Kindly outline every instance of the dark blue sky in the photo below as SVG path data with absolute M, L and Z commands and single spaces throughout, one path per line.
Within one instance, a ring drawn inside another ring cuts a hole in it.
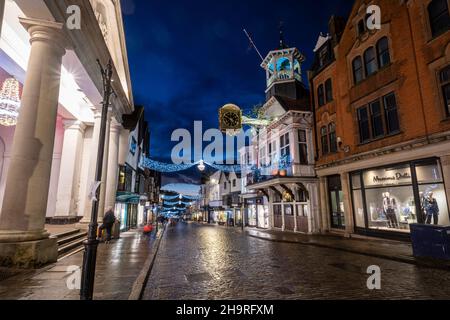
M 122 0 L 128 53 L 135 103 L 146 106 L 146 119 L 150 122 L 151 134 L 151 153 L 153 158 L 167 161 L 170 157 L 171 149 L 176 143 L 170 141 L 172 131 L 177 128 L 193 128 L 193 120 L 203 120 L 204 129 L 218 127 L 217 109 L 227 103 L 234 103 L 245 109 L 264 101 L 265 79 L 265 72 L 260 66 L 260 59 L 254 50 L 249 50 L 249 43 L 242 30 L 246 28 L 252 35 L 255 42 L 263 56 L 272 50 L 277 48 L 279 36 L 278 31 L 279 22 L 283 20 L 285 40 L 289 46 L 295 46 L 306 55 L 307 59 L 304 65 L 304 77 L 306 81 L 306 71 L 312 63 L 312 52 L 320 32 L 327 32 L 327 25 L 330 15 L 335 14 L 347 17 L 351 9 L 352 0 L 288 0 L 266 1 L 172 0 L 168 1 L 138 0 Z

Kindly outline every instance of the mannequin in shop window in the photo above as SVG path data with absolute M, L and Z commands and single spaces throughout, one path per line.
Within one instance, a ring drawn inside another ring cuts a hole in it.
M 392 199 L 389 192 L 387 192 L 383 194 L 383 207 L 384 213 L 388 221 L 388 227 L 391 228 L 399 228 L 398 222 L 396 214 L 396 201 L 393 197 Z
M 433 220 L 434 225 L 438 225 L 439 211 L 439 207 L 437 203 L 437 200 L 433 197 L 433 193 L 429 192 L 427 196 L 428 197 L 425 197 L 423 205 L 426 216 L 426 224 L 431 224 L 432 218 Z

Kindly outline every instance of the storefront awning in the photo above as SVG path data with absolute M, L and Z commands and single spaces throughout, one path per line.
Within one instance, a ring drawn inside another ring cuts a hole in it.
M 116 202 L 125 203 L 135 204 L 139 204 L 141 196 L 137 194 L 130 192 L 117 192 L 116 197 Z

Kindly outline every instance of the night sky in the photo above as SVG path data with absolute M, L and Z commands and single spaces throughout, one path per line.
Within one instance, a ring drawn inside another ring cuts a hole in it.
M 263 57 L 271 50 L 277 49 L 279 38 L 279 23 L 283 21 L 285 42 L 292 47 L 296 47 L 308 58 L 303 66 L 305 81 L 306 73 L 312 62 L 314 47 L 320 32 L 326 33 L 329 17 L 333 14 L 348 17 L 354 0 L 317 0 L 237 1 L 233 0 L 221 1 L 173 0 L 169 1 L 137 0 L 121 0 L 124 17 L 129 61 L 135 104 L 145 106 L 146 118 L 150 124 L 151 138 L 151 158 L 169 163 L 172 147 L 177 143 L 170 141 L 172 131 L 178 128 L 192 129 L 194 120 L 202 120 L 204 130 L 218 127 L 218 119 L 217 110 L 226 103 L 234 103 L 245 109 L 249 109 L 253 106 L 264 101 L 265 79 L 265 72 L 260 66 L 261 60 L 255 51 L 249 48 L 249 43 L 242 29 L 247 28 Z M 186 181 L 186 175 L 182 175 L 180 180 Z

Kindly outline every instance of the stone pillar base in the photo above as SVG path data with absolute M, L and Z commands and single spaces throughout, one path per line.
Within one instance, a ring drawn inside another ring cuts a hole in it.
M 56 237 L 41 240 L 21 242 L 0 243 L 0 266 L 22 268 L 38 268 L 49 263 L 53 263 L 57 261 L 58 254 Z
M 61 225 L 74 224 L 78 223 L 81 219 L 83 217 L 71 216 L 56 216 L 54 217 L 50 217 L 46 218 L 46 224 L 55 225 Z

